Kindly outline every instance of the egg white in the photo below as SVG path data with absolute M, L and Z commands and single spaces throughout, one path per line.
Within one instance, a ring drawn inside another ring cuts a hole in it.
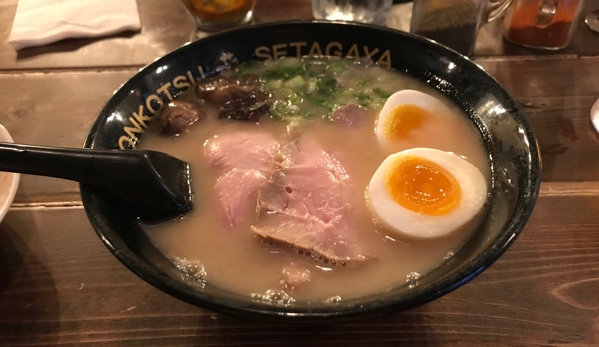
M 384 125 L 391 111 L 397 106 L 406 104 L 418 106 L 433 115 L 448 114 L 452 112 L 442 101 L 428 94 L 414 90 L 405 89 L 397 92 L 391 95 L 386 101 L 378 116 L 375 131 L 380 144 L 388 147 L 393 145 L 394 141 L 387 138 L 384 133 Z
M 472 221 L 480 212 L 486 200 L 487 194 L 487 182 L 483 174 L 471 163 L 453 153 L 430 148 L 414 148 L 393 154 L 386 158 L 376 171 L 371 180 L 366 193 L 368 207 L 376 222 L 395 235 L 402 237 L 424 239 L 439 238 L 450 234 Z M 418 157 L 426 159 L 435 163 L 442 167 L 455 177 L 461 189 L 461 199 L 459 204 L 455 209 L 444 215 L 429 215 L 412 211 L 400 206 L 387 192 L 385 181 L 385 173 L 393 162 L 404 157 Z

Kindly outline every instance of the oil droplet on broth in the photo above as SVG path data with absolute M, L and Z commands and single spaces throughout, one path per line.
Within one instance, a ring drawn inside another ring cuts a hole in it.
M 178 257 L 173 259 L 173 262 L 177 268 L 181 271 L 182 275 L 182 279 L 187 282 L 191 282 L 204 288 L 207 274 L 205 270 L 204 265 L 199 261 L 193 260 L 189 260 L 185 258 L 180 258 Z
M 284 290 L 278 291 L 268 289 L 265 294 L 251 293 L 251 297 L 255 300 L 282 306 L 288 306 L 294 303 L 295 299 L 288 294 Z
M 325 300 L 325 302 L 333 303 L 337 303 L 341 301 L 342 300 L 341 296 L 337 295 L 332 297 L 331 297 Z
M 410 272 L 406 277 L 406 282 L 407 282 L 410 289 L 416 287 L 414 286 L 418 285 L 418 279 L 419 279 L 421 275 L 419 273 L 415 272 Z

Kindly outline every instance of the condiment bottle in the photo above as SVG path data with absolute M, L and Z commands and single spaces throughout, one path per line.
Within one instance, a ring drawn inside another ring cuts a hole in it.
M 499 17 L 510 4 L 512 0 L 414 0 L 410 32 L 434 40 L 451 48 L 465 55 L 471 55 L 474 50 L 478 30 L 482 25 Z
M 504 24 L 504 38 L 510 42 L 527 47 L 556 50 L 564 48 L 570 43 L 584 0 L 515 0 L 513 5 L 508 11 Z

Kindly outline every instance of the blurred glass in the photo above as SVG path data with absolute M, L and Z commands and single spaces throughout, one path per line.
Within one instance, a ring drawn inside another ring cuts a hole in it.
M 529 47 L 555 50 L 565 48 L 570 42 L 577 23 L 582 8 L 583 0 L 515 0 L 514 4 L 509 10 L 504 23 L 504 37 L 509 41 L 516 44 Z
M 513 0 L 414 0 L 410 32 L 422 36 L 429 38 L 449 47 L 465 55 L 469 55 L 473 53 L 478 31 L 481 26 L 499 17 L 507 8 Z
M 182 0 L 188 10 L 194 18 L 197 27 L 204 30 L 215 31 L 235 27 L 249 22 L 252 18 L 256 0 Z
M 312 0 L 312 10 L 314 18 L 319 19 L 336 20 L 353 21 L 365 23 L 370 23 L 380 25 L 386 25 L 387 20 L 392 6 L 392 0 Z

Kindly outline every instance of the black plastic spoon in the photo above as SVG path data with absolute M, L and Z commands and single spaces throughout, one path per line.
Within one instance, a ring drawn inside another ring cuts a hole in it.
M 174 157 L 160 152 L 141 150 L 95 150 L 43 147 L 9 143 L 0 143 L 0 171 L 5 171 L 54 177 L 72 180 L 98 188 L 107 192 L 129 204 L 145 222 L 154 223 L 176 218 L 191 210 L 193 203 L 193 198 L 190 185 L 190 169 L 188 164 Z

